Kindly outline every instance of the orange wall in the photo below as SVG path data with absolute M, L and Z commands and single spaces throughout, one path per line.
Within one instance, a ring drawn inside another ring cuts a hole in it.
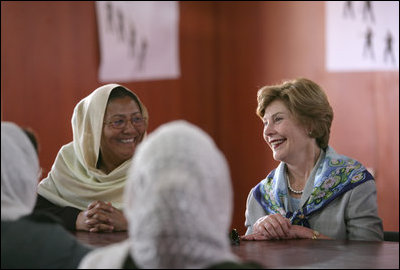
M 257 89 L 264 85 L 299 76 L 304 76 L 316 81 L 326 90 L 335 114 L 332 128 L 330 145 L 338 152 L 355 158 L 374 170 L 378 192 L 379 213 L 383 220 L 385 230 L 399 230 L 399 125 L 399 72 L 374 72 L 328 73 L 325 69 L 324 55 L 325 51 L 324 2 L 180 2 L 180 59 L 182 75 L 180 79 L 124 83 L 129 88 L 136 91 L 150 111 L 150 132 L 163 123 L 179 118 L 186 119 L 198 125 L 210 134 L 227 157 L 230 164 L 235 194 L 235 210 L 232 226 L 244 233 L 244 215 L 246 198 L 249 190 L 277 165 L 262 138 L 262 124 L 255 114 Z M 37 133 L 41 143 L 40 160 L 45 172 L 49 171 L 59 148 L 73 138 L 70 123 L 73 108 L 79 100 L 101 85 L 98 81 L 99 50 L 94 2 L 11 2 L 1 2 L 1 106 L 2 120 L 13 121 L 21 125 L 32 127 Z

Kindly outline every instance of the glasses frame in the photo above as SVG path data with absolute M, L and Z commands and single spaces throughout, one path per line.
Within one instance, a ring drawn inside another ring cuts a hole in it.
M 131 118 L 126 118 L 110 121 L 104 121 L 103 123 L 115 129 L 117 129 L 121 130 L 126 128 L 129 121 L 133 127 L 139 127 L 141 126 L 146 122 L 147 118 L 142 116 L 138 117 L 139 116 L 136 116 Z M 114 126 L 114 122 L 119 121 L 121 120 L 124 120 L 124 122 L 123 126 L 119 127 Z M 139 118 L 141 119 L 140 122 L 137 122 L 133 119 L 137 119 Z

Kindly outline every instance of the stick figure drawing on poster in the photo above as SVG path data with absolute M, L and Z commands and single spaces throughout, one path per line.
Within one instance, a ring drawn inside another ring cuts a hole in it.
M 373 45 L 372 43 L 373 33 L 371 28 L 369 26 L 365 34 L 365 41 L 363 51 L 363 55 L 364 57 L 368 57 L 368 54 L 372 60 L 373 59 L 374 59 Z
M 143 38 L 141 42 L 140 54 L 139 56 L 138 65 L 138 69 L 142 71 L 144 70 L 145 66 L 145 60 L 147 52 L 148 47 L 148 43 L 146 39 L 147 38 Z
M 135 25 L 132 23 L 131 22 L 129 29 L 129 42 L 130 54 L 133 58 L 135 56 L 135 52 L 136 42 L 137 38 L 135 37 L 137 36 L 136 33 Z
M 355 14 L 354 13 L 353 4 L 352 6 L 353 2 L 354 1 L 345 1 L 343 9 L 343 17 L 345 18 L 349 16 L 350 18 L 354 18 Z
M 118 26 L 119 35 L 121 40 L 123 41 L 124 39 L 124 18 L 123 14 L 121 10 L 117 10 Z
M 111 2 L 107 2 L 106 5 L 106 12 L 107 16 L 106 14 L 107 22 L 107 29 L 111 31 L 113 30 L 113 10 Z
M 368 18 L 366 17 L 370 16 L 369 17 L 372 22 L 374 22 L 374 16 L 373 12 L 372 5 L 371 1 L 364 1 L 363 12 L 363 20 Z
M 384 59 L 385 64 L 386 62 L 387 56 L 389 56 L 391 60 L 391 61 L 394 65 L 396 62 L 393 49 L 392 47 L 393 39 L 392 34 L 389 30 L 385 38 L 385 42 Z

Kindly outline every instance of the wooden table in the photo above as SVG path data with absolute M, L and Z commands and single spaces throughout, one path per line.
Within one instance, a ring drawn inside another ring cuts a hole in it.
M 299 240 L 252 241 L 241 241 L 240 245 L 232 247 L 233 252 L 239 257 L 246 261 L 252 261 L 257 262 L 263 265 L 267 268 L 327 268 L 360 268 L 365 269 L 370 268 L 399 269 L 399 242 L 393 242 L 348 241 L 334 240 L 314 240 L 303 239 Z M 125 232 L 103 233 L 75 232 L 74 234 L 80 242 L 96 247 L 100 247 L 125 240 L 129 235 Z
M 85 244 L 89 245 L 93 247 L 100 247 L 122 241 L 128 238 L 128 236 L 127 232 L 121 232 L 99 233 L 92 233 L 84 231 L 75 231 L 77 232 L 73 232 L 74 236 L 81 242 Z
M 243 259 L 257 262 L 263 265 L 267 268 L 305 268 L 309 269 L 314 268 L 359 268 L 363 269 L 370 268 L 382 268 L 386 269 L 391 268 L 399 269 L 399 243 L 395 242 L 350 241 L 332 240 L 322 240 L 300 239 L 298 240 L 251 241 L 241 241 L 240 245 L 232 247 L 234 253 Z

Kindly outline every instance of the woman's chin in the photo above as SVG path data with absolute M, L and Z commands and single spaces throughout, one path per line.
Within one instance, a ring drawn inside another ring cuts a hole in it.
M 274 160 L 279 161 L 283 161 L 283 157 L 281 153 L 277 152 L 275 152 L 274 150 L 273 155 Z
M 135 148 L 128 150 L 130 151 L 125 151 L 120 155 L 125 161 L 133 157 L 134 153 L 136 148 L 134 147 Z

